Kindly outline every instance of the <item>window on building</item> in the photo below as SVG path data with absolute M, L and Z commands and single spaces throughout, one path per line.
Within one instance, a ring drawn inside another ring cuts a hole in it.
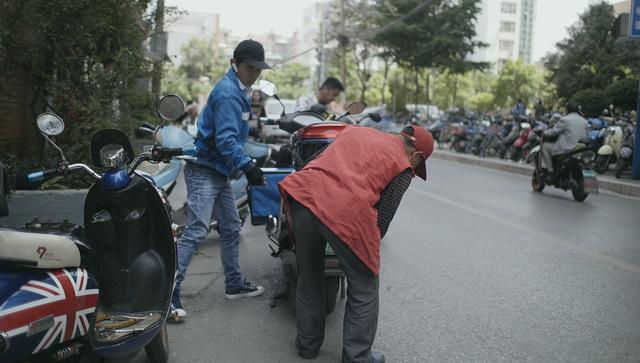
M 500 73 L 501 73 L 505 65 L 508 60 L 509 59 L 499 59 L 497 63 L 497 72 Z
M 515 32 L 515 22 L 503 21 L 501 21 L 500 26 L 500 31 L 504 32 L 508 32 L 512 33 Z
M 516 4 L 512 2 L 507 2 L 503 1 L 501 4 L 501 9 L 502 13 L 509 14 L 515 14 L 516 12 Z
M 514 45 L 514 41 L 510 40 L 500 40 L 499 43 L 499 49 L 502 51 L 513 51 Z

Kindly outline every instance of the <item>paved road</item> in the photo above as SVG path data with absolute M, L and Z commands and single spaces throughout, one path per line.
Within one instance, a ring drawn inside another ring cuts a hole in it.
M 583 203 L 574 202 L 569 192 L 547 189 L 541 194 L 530 191 L 529 178 L 440 160 L 431 160 L 429 164 L 429 182 L 414 180 L 382 245 L 381 308 L 379 327 L 375 345 L 391 362 L 502 361 L 526 360 L 535 361 L 610 362 L 640 362 L 640 201 L 611 194 L 592 195 Z M 185 323 L 169 326 L 173 362 L 297 362 L 293 342 L 295 328 L 293 305 L 289 301 L 270 309 L 267 297 L 232 301 L 225 301 L 216 234 L 212 234 L 194 260 L 184 287 L 184 303 L 191 314 Z M 245 226 L 242 233 L 241 264 L 248 278 L 272 291 L 279 276 L 279 261 L 269 256 L 262 227 Z M 328 318 L 325 343 L 316 362 L 340 361 L 342 305 Z

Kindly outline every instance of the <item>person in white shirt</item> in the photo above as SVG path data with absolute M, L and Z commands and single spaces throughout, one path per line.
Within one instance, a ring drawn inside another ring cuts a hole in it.
M 332 77 L 328 77 L 318 89 L 308 95 L 298 98 L 295 109 L 296 112 L 310 110 L 313 105 L 318 104 L 327 105 L 327 106 L 338 98 L 340 94 L 345 89 L 342 83 L 336 78 Z

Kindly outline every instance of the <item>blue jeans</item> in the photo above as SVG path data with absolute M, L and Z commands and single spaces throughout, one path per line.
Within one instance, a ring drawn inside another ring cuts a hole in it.
M 225 288 L 226 292 L 238 290 L 243 287 L 244 283 L 239 264 L 239 235 L 241 227 L 241 222 L 235 203 L 235 196 L 230 183 L 229 178 L 207 167 L 187 162 L 184 172 L 187 191 L 187 224 L 183 233 L 177 242 L 178 260 L 178 269 L 176 279 L 176 290 L 179 291 L 182 282 L 186 275 L 187 269 L 193 255 L 199 246 L 204 243 L 206 237 L 209 232 L 209 225 L 213 216 L 218 222 L 218 229 L 220 237 L 221 258 L 225 276 Z

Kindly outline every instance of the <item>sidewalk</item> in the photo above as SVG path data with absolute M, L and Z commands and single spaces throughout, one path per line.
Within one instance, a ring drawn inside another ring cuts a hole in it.
M 494 158 L 483 158 L 470 154 L 457 153 L 449 150 L 441 149 L 435 149 L 432 156 L 441 159 L 453 161 L 460 163 L 473 165 L 522 175 L 531 176 L 533 172 L 533 166 L 529 164 L 522 164 L 506 160 Z M 609 171 L 603 175 L 597 175 L 599 189 L 608 191 L 628 196 L 636 197 L 640 197 L 640 181 L 636 181 L 628 179 L 617 179 L 613 176 L 613 172 Z

